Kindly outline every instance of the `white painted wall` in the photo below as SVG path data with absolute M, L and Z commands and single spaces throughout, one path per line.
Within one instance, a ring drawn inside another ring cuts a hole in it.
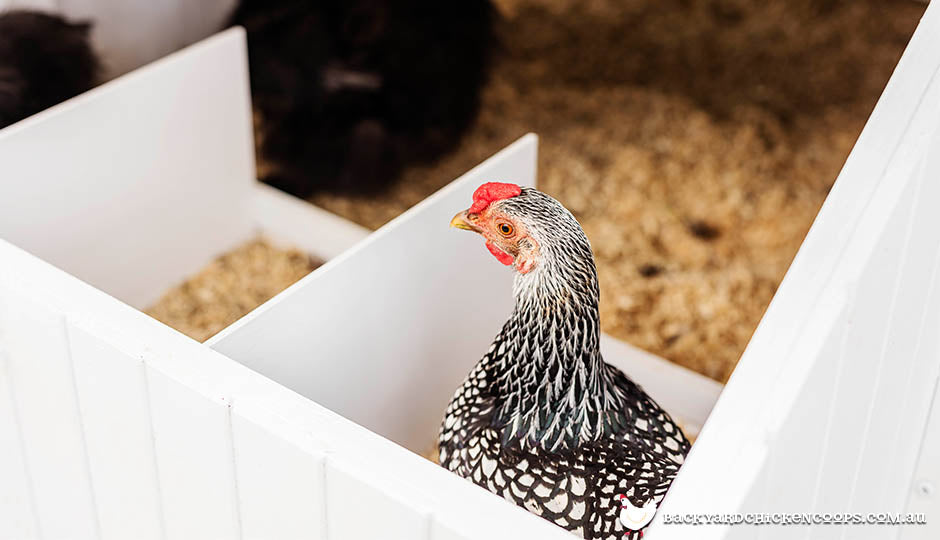
M 93 42 L 105 65 L 107 77 L 112 77 L 127 72 L 213 34 L 224 26 L 238 0 L 0 0 L 0 9 L 35 9 L 59 13 L 76 20 L 89 20 L 94 21 Z
M 658 525 L 652 538 L 822 538 L 940 538 L 940 497 L 918 493 L 917 486 L 925 482 L 940 485 L 939 420 L 935 414 L 928 420 L 940 370 L 940 212 L 940 7 L 930 6 L 844 168 L 670 492 L 657 519 L 668 513 L 737 512 L 782 512 L 857 513 L 918 511 L 927 513 L 928 525 L 915 527 L 685 527 Z

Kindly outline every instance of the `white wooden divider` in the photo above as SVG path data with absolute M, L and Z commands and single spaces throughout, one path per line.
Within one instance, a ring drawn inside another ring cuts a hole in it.
M 252 234 L 251 210 L 254 181 L 253 145 L 244 35 L 241 29 L 233 29 L 0 131 L 0 160 L 4 184 L 0 205 L 0 236 L 84 280 L 141 309 L 156 299 L 164 290 Z
M 936 394 L 940 355 L 940 286 L 937 271 L 940 254 L 940 99 L 940 7 L 931 6 L 922 21 L 857 144 L 658 515 L 654 538 L 682 538 L 694 533 L 697 538 L 937 538 L 940 533 L 940 498 L 917 493 L 914 473 L 922 440 L 940 430 L 940 421 L 934 417 L 927 432 L 927 416 Z M 789 512 L 854 513 L 901 512 L 915 509 L 928 514 L 927 526 L 789 526 L 737 527 L 661 525 L 663 515 L 712 512 Z M 936 464 L 940 458 L 936 444 L 927 460 Z M 935 465 L 924 468 L 924 474 L 939 472 Z M 917 479 L 938 485 L 939 477 Z
M 372 538 L 376 536 L 426 538 L 567 538 L 568 534 L 197 343 L 7 243 L 0 241 L 0 321 L 5 394 L 0 411 L 0 440 L 18 443 L 0 446 L 0 464 L 14 472 L 0 483 L 0 538 L 272 538 Z M 14 466 L 25 461 L 25 476 Z
M 278 243 L 299 247 L 321 260 L 332 258 L 368 235 L 365 229 L 255 181 L 252 120 L 250 112 L 244 31 L 234 28 L 0 131 L 0 160 L 4 182 L 0 195 L 0 236 L 140 309 L 146 307 L 172 285 L 205 266 L 212 258 L 259 233 Z

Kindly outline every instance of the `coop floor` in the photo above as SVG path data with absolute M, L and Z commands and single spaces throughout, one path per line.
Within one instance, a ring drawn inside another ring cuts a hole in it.
M 502 15 L 499 32 L 501 42 L 493 77 L 483 94 L 481 115 L 456 152 L 434 165 L 410 169 L 388 196 L 373 200 L 321 195 L 312 202 L 374 229 L 526 132 L 540 134 L 539 181 L 541 188 L 562 201 L 582 222 L 595 250 L 602 289 L 602 328 L 610 334 L 723 382 L 729 376 L 865 122 L 923 12 L 924 4 L 907 0 L 792 0 L 787 2 L 640 0 L 496 0 Z

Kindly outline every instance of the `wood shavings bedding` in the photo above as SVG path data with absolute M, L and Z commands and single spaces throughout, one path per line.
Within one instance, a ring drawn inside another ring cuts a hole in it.
M 183 283 L 166 292 L 158 302 L 145 310 L 147 314 L 189 336 L 203 342 L 309 273 L 321 264 L 297 249 L 283 249 L 275 247 L 260 237 L 218 257 L 206 267 Z

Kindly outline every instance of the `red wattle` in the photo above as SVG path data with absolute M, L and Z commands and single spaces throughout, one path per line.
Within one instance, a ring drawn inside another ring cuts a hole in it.
M 504 265 L 511 265 L 514 261 L 513 257 L 494 245 L 490 241 L 486 242 L 486 246 L 491 253 Z
M 489 182 L 481 185 L 473 194 L 473 203 L 468 210 L 468 213 L 479 213 L 486 209 L 492 202 L 520 195 L 522 190 L 518 185 L 498 182 Z

